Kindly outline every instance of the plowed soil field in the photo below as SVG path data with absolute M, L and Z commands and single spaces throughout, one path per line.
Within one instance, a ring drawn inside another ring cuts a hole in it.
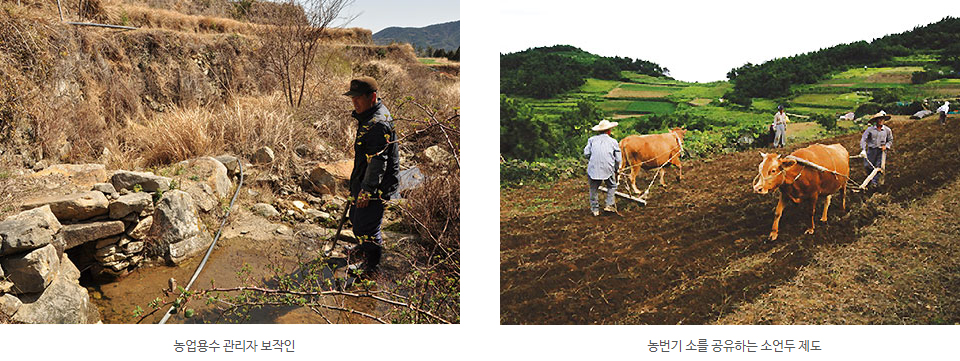
M 800 269 L 810 264 L 818 249 L 842 247 L 857 240 L 859 230 L 873 223 L 877 217 L 869 198 L 882 196 L 885 202 L 908 203 L 927 197 L 960 177 L 960 131 L 956 119 L 949 119 L 947 128 L 939 125 L 932 117 L 917 122 L 896 116 L 889 124 L 895 136 L 884 186 L 875 192 L 847 193 L 847 210 L 841 210 L 838 196 L 834 198 L 827 223 L 818 222 L 815 235 L 804 235 L 809 219 L 809 207 L 789 203 L 781 220 L 779 240 L 768 241 L 778 194 L 757 195 L 750 188 L 761 159 L 757 149 L 693 161 L 684 161 L 684 182 L 677 184 L 675 169 L 667 169 L 667 188 L 655 186 L 646 208 L 618 198 L 621 216 L 609 215 L 594 217 L 589 214 L 585 178 L 501 190 L 501 324 L 709 324 L 773 288 L 790 281 Z M 816 141 L 825 144 L 841 143 L 852 154 L 858 154 L 860 134 L 850 134 Z M 859 182 L 867 176 L 861 159 L 851 159 L 851 177 Z M 653 172 L 642 174 L 637 185 L 644 188 Z M 782 155 L 812 143 L 789 144 Z

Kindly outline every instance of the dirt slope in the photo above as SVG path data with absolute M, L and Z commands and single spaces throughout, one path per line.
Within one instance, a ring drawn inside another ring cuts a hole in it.
M 846 213 L 835 198 L 827 224 L 818 223 L 815 235 L 803 235 L 808 217 L 804 206 L 788 205 L 781 221 L 780 240 L 767 242 L 777 195 L 753 195 L 750 186 L 761 157 L 755 150 L 684 163 L 684 182 L 678 185 L 668 170 L 668 188 L 656 188 L 648 207 L 640 208 L 619 200 L 623 219 L 612 216 L 593 218 L 588 215 L 584 182 L 579 179 L 562 181 L 548 186 L 504 190 L 501 194 L 501 322 L 505 324 L 702 324 L 714 322 L 777 286 L 790 281 L 824 247 L 841 247 L 857 240 L 859 230 L 875 222 L 878 204 L 905 203 L 926 197 L 956 180 L 960 172 L 960 128 L 944 128 L 929 120 L 915 121 L 894 118 L 889 124 L 896 135 L 885 187 L 880 194 L 848 194 Z M 859 133 L 819 140 L 826 144 L 839 142 L 853 154 L 859 153 Z M 851 161 L 851 178 L 861 181 L 866 175 L 859 160 Z M 793 144 L 789 151 L 808 144 Z

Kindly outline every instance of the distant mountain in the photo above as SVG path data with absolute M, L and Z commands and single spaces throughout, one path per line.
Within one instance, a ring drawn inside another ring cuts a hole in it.
M 399 27 L 392 27 L 386 28 L 374 34 L 372 38 L 376 44 L 384 45 L 394 42 L 403 42 L 412 44 L 416 48 L 426 49 L 428 46 L 434 49 L 443 49 L 451 51 L 456 50 L 460 45 L 460 32 L 459 21 L 454 21 L 445 23 L 431 25 L 421 28 Z

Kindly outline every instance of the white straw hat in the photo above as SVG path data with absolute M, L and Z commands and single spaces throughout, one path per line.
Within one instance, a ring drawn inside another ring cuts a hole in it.
M 593 132 L 594 131 L 604 131 L 612 128 L 618 125 L 618 122 L 609 122 L 608 120 L 604 119 L 599 122 L 596 126 L 592 127 Z
M 882 110 L 876 114 L 871 117 L 870 121 L 873 122 L 873 121 L 882 119 L 883 120 L 888 120 L 892 117 L 886 113 Z

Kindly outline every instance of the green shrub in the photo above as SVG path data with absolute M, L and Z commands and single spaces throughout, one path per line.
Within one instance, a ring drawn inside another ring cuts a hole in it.
M 882 109 L 882 105 L 874 102 L 867 102 L 858 106 L 854 113 L 856 118 L 862 117 L 866 115 L 871 115 L 875 114 Z
M 829 131 L 837 129 L 837 116 L 834 116 L 826 114 L 816 114 L 811 116 L 811 119 Z
M 586 160 L 577 158 L 563 158 L 547 161 L 534 161 L 530 162 L 518 159 L 510 159 L 500 163 L 500 181 L 502 186 L 513 186 L 526 184 L 536 182 L 550 182 L 562 179 L 572 178 L 586 175 Z

